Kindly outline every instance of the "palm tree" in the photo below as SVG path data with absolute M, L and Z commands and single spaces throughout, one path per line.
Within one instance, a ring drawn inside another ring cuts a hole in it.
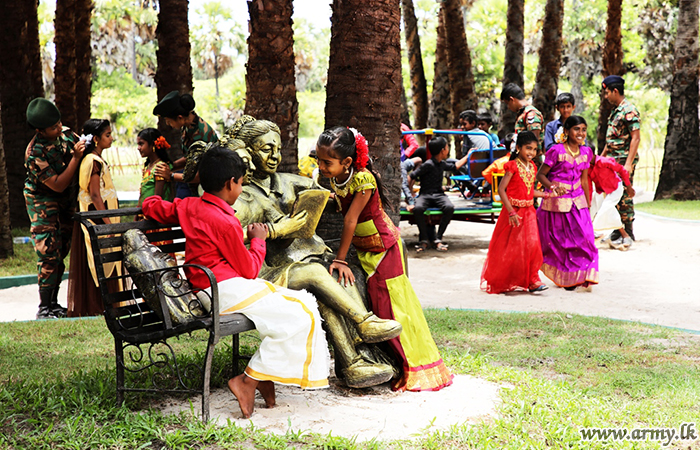
M 232 21 L 233 17 L 231 10 L 218 1 L 211 1 L 206 3 L 199 9 L 198 13 L 205 18 L 202 24 L 194 25 L 192 32 L 193 57 L 198 68 L 203 71 L 207 76 L 215 78 L 216 96 L 218 102 L 219 96 L 219 79 L 227 70 L 233 66 L 233 59 L 228 55 L 222 53 L 223 47 L 234 47 L 241 54 L 244 50 L 244 38 L 238 24 Z
M 158 41 L 157 60 L 157 70 L 155 76 L 158 99 L 161 99 L 171 91 L 176 90 L 181 93 L 192 93 L 193 89 L 192 78 L 192 71 L 190 59 L 190 49 L 188 15 L 188 0 L 161 0 L 156 35 Z M 181 143 L 179 130 L 175 130 L 166 126 L 162 119 L 159 123 L 159 128 L 166 137 L 169 143 L 176 149 L 180 149 Z
M 422 57 L 420 39 L 418 32 L 418 27 L 414 9 L 413 0 L 401 0 L 403 18 L 405 30 L 404 30 L 408 54 L 414 115 L 414 124 L 417 129 L 422 129 L 427 127 L 428 115 L 428 103 L 427 88 Z
M 361 131 L 367 139 L 374 166 L 381 176 L 389 203 L 388 208 L 394 211 L 392 219 L 397 221 L 401 178 L 399 174 L 400 111 L 401 91 L 400 15 L 399 0 L 334 0 L 332 4 L 332 17 L 330 54 L 325 115 L 326 128 L 339 125 L 353 127 Z
M 478 102 L 474 87 L 474 78 L 471 65 L 471 56 L 466 37 L 464 22 L 459 0 L 446 0 L 442 3 L 440 13 L 444 21 L 447 40 L 448 72 L 450 84 L 453 126 L 458 126 L 459 113 L 466 109 L 477 110 Z
M 91 107 L 90 109 L 92 80 L 91 57 L 91 18 L 93 7 L 93 0 L 76 0 L 75 23 L 75 50 L 76 58 L 75 62 L 76 68 L 75 91 L 76 95 L 75 100 L 75 111 L 77 122 L 77 126 L 82 126 L 90 117 Z
M 450 103 L 450 87 L 447 63 L 447 41 L 444 22 L 442 14 L 438 14 L 438 20 L 436 48 L 434 67 L 434 74 L 428 121 L 428 126 L 437 129 L 446 129 L 450 128 L 452 121 Z
M 524 0 L 508 0 L 505 57 L 503 80 L 503 87 L 509 83 L 514 83 L 521 87 L 524 86 Z M 512 132 L 517 118 L 515 114 L 509 110 L 504 103 L 501 103 L 500 120 L 498 131 L 498 135 L 502 138 L 507 132 Z
M 0 261 L 14 255 L 11 229 L 9 193 L 5 160 L 4 151 L 4 147 L 2 144 L 2 124 L 0 120 Z
M 533 92 L 533 104 L 543 114 L 545 123 L 554 119 L 554 109 L 557 92 L 559 74 L 561 65 L 562 37 L 562 32 L 564 9 L 564 0 L 547 0 L 545 9 L 544 24 L 547 24 L 542 29 L 542 38 L 539 53 L 539 60 L 535 86 Z
M 608 0 L 608 9 L 607 24 L 603 54 L 603 78 L 609 75 L 624 75 L 621 27 L 622 0 Z M 599 152 L 605 147 L 607 127 L 607 123 L 612 107 L 604 97 L 601 89 L 600 98 L 600 104 L 597 133 L 597 141 Z
M 76 63 L 76 24 L 75 15 L 77 7 L 77 0 L 57 0 L 54 25 L 55 33 L 54 41 L 56 50 L 55 73 L 55 104 L 61 112 L 62 123 L 74 130 L 79 131 L 79 126 L 76 111 L 76 80 L 77 76 Z
M 673 78 L 669 114 L 668 130 L 666 135 L 664 156 L 656 192 L 655 199 L 672 198 L 678 200 L 700 200 L 700 141 L 698 111 L 699 94 L 698 59 L 699 55 L 698 38 L 698 9 L 700 0 L 680 0 L 677 35 L 674 48 L 675 69 Z
M 250 35 L 248 41 L 249 54 L 246 77 L 246 100 L 245 113 L 260 119 L 266 119 L 274 122 L 280 127 L 282 142 L 282 160 L 278 170 L 282 172 L 298 172 L 298 104 L 296 93 L 292 20 L 293 6 L 291 0 L 270 0 L 265 2 L 248 2 L 250 18 Z
M 8 212 L 12 227 L 28 226 L 29 222 L 23 196 L 23 187 L 26 175 L 24 164 L 24 156 L 25 150 L 34 133 L 27 125 L 25 113 L 28 104 L 33 98 L 43 96 L 43 92 L 37 12 L 37 1 L 18 2 L 14 5 L 12 14 L 5 14 L 0 17 L 0 27 L 3 31 L 0 41 L 0 123 L 3 132 L 0 142 L 0 153 L 4 153 L 4 167 L 0 167 L 0 241 L 4 241 L 6 231 L 9 227 Z M 5 175 L 9 196 L 2 186 Z

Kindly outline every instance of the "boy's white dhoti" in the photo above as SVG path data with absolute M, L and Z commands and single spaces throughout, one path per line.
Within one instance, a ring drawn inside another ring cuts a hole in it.
M 622 223 L 618 212 L 616 206 L 619 202 L 623 194 L 624 187 L 621 181 L 616 190 L 609 194 L 599 194 L 593 191 L 590 210 L 594 231 L 599 232 L 622 228 Z
M 245 370 L 246 375 L 260 381 L 270 380 L 276 383 L 298 386 L 305 389 L 323 388 L 328 387 L 330 356 L 315 298 L 309 293 L 280 287 L 261 279 L 248 279 L 239 277 L 229 279 L 218 283 L 220 307 L 220 314 L 241 313 L 253 321 L 261 337 L 261 343 L 258 351 L 254 354 Z

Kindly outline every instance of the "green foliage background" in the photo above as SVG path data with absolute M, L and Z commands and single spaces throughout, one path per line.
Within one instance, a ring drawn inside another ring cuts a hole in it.
M 642 165 L 661 164 L 669 103 L 668 86 L 670 81 L 673 43 L 677 20 L 677 3 L 658 0 L 623 2 L 623 44 L 628 98 L 642 111 Z M 565 0 L 563 56 L 560 91 L 570 90 L 568 61 L 573 58 L 581 64 L 585 104 L 582 114 L 589 123 L 589 137 L 594 140 L 598 112 L 602 46 L 604 40 L 607 0 Z M 139 130 L 157 123 L 151 112 L 156 102 L 156 92 L 151 79 L 135 81 L 126 67 L 113 68 L 101 58 L 96 63 L 92 105 L 94 116 L 111 118 L 118 146 L 133 146 Z M 507 0 L 475 0 L 466 12 L 466 30 L 481 109 L 496 115 L 503 71 Z M 300 154 L 307 153 L 307 147 L 323 129 L 326 77 L 328 64 L 330 29 L 317 27 L 303 18 L 294 18 L 295 50 L 298 68 L 298 93 L 300 117 Z M 203 70 L 196 70 L 195 93 L 198 113 L 221 131 L 243 112 L 245 100 L 245 36 L 239 32 L 246 26 L 239 23 L 232 28 L 234 37 L 221 50 L 234 64 L 219 80 L 220 96 L 216 97 L 214 79 L 206 79 Z M 97 0 L 93 20 L 93 40 L 117 39 L 120 34 L 105 36 L 105 25 L 112 19 L 125 26 L 132 24 L 145 35 L 155 27 L 153 12 L 138 12 L 129 0 Z M 545 0 L 527 0 L 525 12 L 525 91 L 530 93 L 534 85 L 543 20 Z M 434 72 L 437 18 L 440 3 L 430 0 L 413 0 L 419 27 L 424 67 L 430 94 Z M 53 21 L 52 0 L 40 0 L 41 41 L 45 57 L 50 59 L 52 54 Z M 136 42 L 139 71 L 153 75 L 155 69 L 155 42 Z M 405 42 L 402 37 L 404 85 L 410 105 L 410 84 Z M 194 33 L 206 33 L 206 27 L 192 26 L 193 43 L 205 38 Z M 204 65 L 197 52 L 193 52 L 193 68 Z M 206 7 L 194 11 L 206 20 Z M 47 80 L 47 88 L 53 88 Z

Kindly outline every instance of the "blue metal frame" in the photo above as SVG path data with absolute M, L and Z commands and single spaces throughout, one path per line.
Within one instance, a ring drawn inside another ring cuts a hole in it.
M 477 131 L 450 130 L 428 129 L 422 130 L 412 130 L 402 131 L 402 135 L 410 134 L 414 134 L 431 136 L 439 134 L 454 135 L 470 135 L 487 136 L 489 140 L 489 149 L 473 149 L 468 152 L 467 157 L 467 162 L 468 172 L 470 172 L 470 167 L 471 163 L 480 163 L 487 162 L 491 163 L 495 160 L 493 143 L 489 135 L 481 130 Z M 469 175 L 454 175 L 449 178 L 459 183 L 460 194 L 467 200 L 471 200 L 475 194 L 466 195 L 464 186 L 458 182 L 465 181 L 474 181 L 478 188 L 483 182 L 484 177 L 472 177 L 470 173 Z M 488 152 L 488 159 L 483 159 L 471 160 L 471 155 L 478 152 Z M 483 202 L 488 204 L 491 209 L 492 199 L 487 202 Z M 499 146 L 498 148 L 505 148 Z

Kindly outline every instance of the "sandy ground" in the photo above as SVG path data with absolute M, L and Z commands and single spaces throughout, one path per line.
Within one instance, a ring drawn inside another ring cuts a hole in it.
M 539 294 L 519 293 L 504 295 L 489 295 L 479 290 L 479 278 L 493 228 L 492 224 L 452 222 L 443 240 L 451 245 L 448 253 L 431 250 L 417 256 L 412 249 L 417 240 L 417 228 L 402 221 L 402 234 L 409 247 L 409 275 L 424 307 L 503 310 L 508 311 L 556 311 L 656 324 L 700 332 L 700 297 L 692 282 L 700 266 L 700 223 L 668 220 L 640 214 L 634 224 L 637 241 L 629 251 L 621 252 L 600 246 L 600 284 L 587 291 L 566 291 L 543 279 L 551 288 Z M 336 384 L 329 390 L 305 391 L 278 385 L 278 407 L 269 410 L 258 406 L 250 421 L 243 419 L 233 396 L 225 389 L 214 391 L 212 399 L 212 416 L 222 423 L 229 419 L 243 425 L 249 424 L 282 434 L 290 429 L 357 438 L 361 440 L 411 438 L 428 431 L 448 429 L 451 425 L 474 421 L 494 413 L 500 386 L 464 375 L 455 378 L 454 385 L 439 392 L 393 394 L 386 385 L 364 391 L 350 390 Z M 0 290 L 0 303 L 3 321 L 34 319 L 37 301 L 36 285 Z M 165 400 L 161 406 L 166 411 L 190 410 L 189 402 L 177 403 Z M 194 397 L 194 412 L 199 413 L 199 400 Z M 65 303 L 65 288 L 59 297 Z

